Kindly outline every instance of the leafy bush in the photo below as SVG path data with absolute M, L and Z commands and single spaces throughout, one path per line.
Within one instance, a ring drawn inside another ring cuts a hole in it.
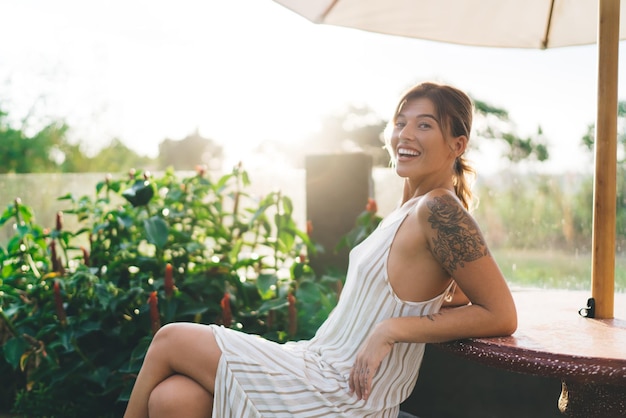
M 360 243 L 374 231 L 382 220 L 382 217 L 377 214 L 378 210 L 377 204 L 375 199 L 369 198 L 364 211 L 359 214 L 356 219 L 355 225 L 347 234 L 340 238 L 337 249 L 347 248 L 349 250 L 353 248 Z
M 72 204 L 70 209 L 58 214 L 55 228 L 48 230 L 37 224 L 30 208 L 17 200 L 0 216 L 0 226 L 12 225 L 15 232 L 5 248 L 0 247 L 0 384 L 3 389 L 0 402 L 13 405 L 13 412 L 27 416 L 120 416 L 152 335 L 162 323 L 181 321 L 221 324 L 278 341 L 310 337 L 335 305 L 341 278 L 315 275 L 306 259 L 318 249 L 292 219 L 292 200 L 277 191 L 259 199 L 245 192 L 250 183 L 246 172 L 237 166 L 231 173 L 213 181 L 200 168 L 196 175 L 180 179 L 171 170 L 158 177 L 132 171 L 127 178 L 113 180 L 110 176 L 96 185 L 95 197 L 67 195 L 59 198 Z M 64 227 L 64 216 L 76 216 L 79 230 L 71 231 Z

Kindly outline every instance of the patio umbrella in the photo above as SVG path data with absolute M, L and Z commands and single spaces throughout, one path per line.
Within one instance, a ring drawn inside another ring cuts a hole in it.
M 380 33 L 474 46 L 513 48 L 537 48 L 541 49 L 598 43 L 598 101 L 596 126 L 591 288 L 592 296 L 589 302 L 595 304 L 595 318 L 613 318 L 614 310 L 617 132 L 617 95 L 619 40 L 626 39 L 626 24 L 620 30 L 620 18 L 626 15 L 626 10 L 620 11 L 620 0 L 357 0 L 273 0 L 314 22 L 354 28 Z

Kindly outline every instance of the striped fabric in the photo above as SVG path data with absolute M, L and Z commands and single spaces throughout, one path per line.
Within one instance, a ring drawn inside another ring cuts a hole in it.
M 223 354 L 217 370 L 213 418 L 290 417 L 397 417 L 400 403 L 409 396 L 415 384 L 424 351 L 424 344 L 397 343 L 383 362 L 373 380 L 372 392 L 366 402 L 349 393 L 348 381 L 349 373 L 361 344 L 375 324 L 387 318 L 405 316 L 418 316 L 438 312 L 446 292 L 426 302 L 407 302 L 399 299 L 387 281 L 386 264 L 390 246 L 401 223 L 416 203 L 416 199 L 412 199 L 386 217 L 376 230 L 363 242 L 351 251 L 346 283 L 337 306 L 311 340 L 278 344 L 255 336 L 213 325 L 213 330 Z

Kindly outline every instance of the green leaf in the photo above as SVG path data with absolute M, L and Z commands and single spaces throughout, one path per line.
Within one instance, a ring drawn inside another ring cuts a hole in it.
M 144 227 L 146 231 L 147 240 L 161 250 L 167 242 L 168 236 L 168 226 L 166 222 L 161 218 L 157 216 L 154 216 L 144 221 Z
M 183 191 L 179 188 L 170 188 L 167 194 L 167 198 L 172 200 L 173 201 L 180 201 L 184 196 L 184 195 Z
M 148 348 L 152 339 L 151 337 L 143 337 L 132 351 L 127 367 L 119 370 L 120 372 L 125 373 L 134 373 L 138 372 L 140 368 Z
M 291 216 L 293 212 L 293 205 L 292 201 L 289 197 L 285 196 L 283 196 L 282 199 L 283 207 L 285 214 Z
M 27 223 L 31 222 L 34 216 L 32 209 L 28 206 L 22 205 L 23 204 L 19 205 L 19 213 L 23 222 Z
M 289 253 L 292 249 L 295 243 L 295 239 L 294 234 L 289 230 L 283 229 L 279 231 L 277 239 L 281 246 L 280 250 L 285 254 Z
M 185 244 L 184 249 L 189 253 L 199 252 L 204 250 L 205 249 L 205 245 L 201 243 L 195 242 L 192 242 Z
M 18 368 L 20 363 L 20 359 L 22 355 L 29 345 L 23 338 L 18 338 L 9 339 L 3 346 L 4 356 L 6 360 L 14 369 Z
M 72 193 L 68 193 L 64 195 L 57 198 L 57 200 L 61 201 L 62 200 L 69 200 L 73 202 L 75 201 L 74 197 Z
M 110 216 L 111 214 L 116 221 L 119 226 L 119 227 L 129 229 L 133 227 L 134 225 L 134 221 L 132 217 L 127 214 L 123 213 L 119 213 L 110 212 Z
M 107 307 L 110 303 L 113 296 L 108 290 L 107 284 L 102 283 L 97 283 L 95 286 L 95 295 L 100 305 L 103 309 Z
M 247 187 L 248 186 L 251 184 L 248 174 L 246 171 L 241 171 L 241 177 L 243 186 Z
M 8 220 L 13 218 L 15 215 L 15 209 L 14 204 L 11 204 L 7 206 L 7 207 L 0 218 L 0 227 L 5 224 Z
M 146 180 L 136 180 L 132 187 L 122 192 L 122 196 L 135 207 L 147 205 L 154 195 L 154 189 L 150 181 Z
M 64 330 L 64 331 L 57 334 L 59 341 L 63 347 L 67 352 L 73 352 L 74 350 L 72 344 L 73 332 L 70 330 Z
M 9 316 L 13 316 L 11 312 L 10 314 L 7 310 L 3 310 L 0 306 L 0 322 L 4 322 L 4 326 L 14 335 L 18 335 L 18 332 L 14 325 Z M 7 292 L 4 294 L 14 294 L 16 297 L 18 293 L 11 290 L 13 290 L 11 286 L 0 286 L 0 292 Z M 11 310 L 15 309 L 14 313 L 17 312 L 17 306 L 13 306 Z M 0 278 L 0 284 L 3 282 Z
M 217 191 L 220 192 L 225 188 L 227 183 L 234 177 L 232 174 L 227 174 L 223 176 L 222 176 L 214 186 Z
M 121 189 L 121 187 L 122 185 L 120 180 L 115 181 L 109 182 L 108 187 L 108 188 L 116 193 L 118 193 Z
M 85 321 L 76 326 L 76 337 L 78 337 L 82 336 L 91 332 L 100 330 L 102 325 L 100 323 L 93 321 Z
M 100 387 L 105 388 L 107 387 L 107 382 L 111 372 L 109 368 L 105 366 L 101 366 L 87 375 L 87 379 L 99 385 Z
M 278 277 L 274 274 L 260 274 L 256 282 L 258 290 L 263 299 L 269 298 L 273 293 L 272 287 L 278 282 Z
M 101 181 L 96 184 L 96 194 L 99 194 L 103 188 L 107 185 L 106 181 Z
M 320 300 L 321 294 L 319 287 L 317 284 L 309 280 L 303 280 L 298 288 L 296 292 L 296 298 L 300 301 L 306 303 L 314 303 Z
M 203 303 L 199 303 L 193 304 L 187 303 L 183 305 L 182 304 L 183 308 L 177 311 L 177 317 L 192 316 L 197 314 L 201 314 L 207 311 L 209 307 L 208 304 Z
M 266 302 L 262 304 L 258 310 L 259 314 L 264 314 L 271 310 L 274 310 L 283 308 L 288 306 L 288 302 L 286 299 L 280 298 L 282 299 L 274 299 Z
M 295 279 L 298 279 L 302 277 L 304 272 L 304 264 L 302 263 L 294 263 L 294 265 L 292 267 L 292 274 Z

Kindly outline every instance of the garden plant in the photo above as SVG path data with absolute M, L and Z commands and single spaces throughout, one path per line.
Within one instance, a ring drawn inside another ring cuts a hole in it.
M 17 198 L 0 216 L 0 227 L 15 228 L 12 237 L 0 251 L 0 410 L 21 416 L 54 417 L 99 417 L 120 416 L 152 336 L 164 324 L 177 321 L 220 324 L 281 342 L 311 337 L 335 305 L 343 278 L 312 271 L 307 259 L 321 249 L 311 241 L 307 232 L 299 229 L 292 216 L 292 201 L 278 190 L 262 197 L 248 195 L 249 178 L 239 165 L 232 172 L 214 180 L 200 167 L 194 175 L 180 178 L 170 169 L 158 178 L 147 172 L 131 172 L 119 180 L 108 176 L 95 186 L 95 196 L 61 196 L 70 207 L 58 213 L 55 226 L 48 228 L 38 224 L 32 210 Z M 356 229 L 371 230 L 375 217 L 375 202 L 370 202 Z M 65 226 L 69 217 L 75 217 L 76 231 Z

